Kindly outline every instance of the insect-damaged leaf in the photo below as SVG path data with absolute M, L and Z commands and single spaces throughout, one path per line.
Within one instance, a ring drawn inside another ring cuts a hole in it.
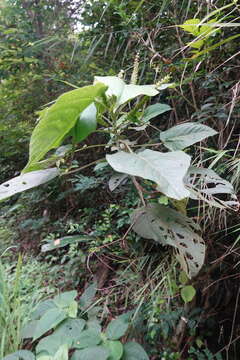
M 178 259 L 189 278 L 195 277 L 204 263 L 205 251 L 205 245 L 203 239 L 198 235 L 199 229 L 198 225 L 194 223 L 191 219 L 174 210 L 158 204 L 151 204 L 151 205 L 137 209 L 133 214 L 131 218 L 133 223 L 133 228 L 136 233 L 144 238 L 152 239 L 163 245 L 170 245 L 177 249 Z

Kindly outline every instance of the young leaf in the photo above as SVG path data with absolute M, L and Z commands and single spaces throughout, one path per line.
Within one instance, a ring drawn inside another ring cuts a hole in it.
M 107 360 L 109 355 L 110 354 L 108 349 L 107 349 L 102 346 L 94 346 L 96 347 L 92 347 L 81 350 L 76 350 L 71 358 L 71 360 Z
M 59 170 L 56 168 L 50 168 L 50 169 L 35 171 L 30 172 L 13 178 L 7 181 L 0 185 L 0 200 L 2 200 L 29 189 L 36 187 L 49 181 L 59 175 Z
M 108 325 L 105 333 L 108 339 L 111 340 L 117 340 L 121 338 L 126 332 L 129 326 L 129 323 L 124 321 L 120 319 L 114 319 L 116 320 L 112 320 Z
M 138 176 L 152 181 L 158 184 L 158 190 L 169 197 L 179 200 L 183 199 L 189 196 L 189 192 L 185 187 L 183 183 L 183 179 L 190 165 L 190 156 L 180 151 L 166 153 L 150 150 L 145 150 L 138 153 L 129 153 L 121 151 L 111 155 L 107 155 L 106 158 L 109 163 L 115 171 L 128 174 L 134 176 Z
M 94 100 L 94 99 L 102 94 L 106 91 L 106 86 L 102 84 L 98 83 L 95 85 L 88 86 L 70 91 L 60 96 L 52 106 L 40 112 L 40 119 L 32 134 L 30 142 L 30 152 L 28 164 L 26 166 L 23 171 L 28 173 L 28 168 L 43 158 L 48 151 L 59 146 L 65 136 L 74 126 L 79 116 Z
M 135 342 L 129 342 L 125 344 L 124 343 L 124 347 L 123 360 L 149 360 L 149 358 L 147 354 L 140 344 L 139 344 Z
M 201 20 L 197 18 L 193 19 L 189 19 L 184 22 L 184 24 L 178 26 L 180 27 L 186 31 L 190 33 L 195 36 L 198 36 L 200 32 L 200 26 Z
M 178 258 L 184 270 L 190 278 L 194 277 L 200 270 L 204 262 L 205 254 L 205 245 L 203 239 L 198 235 L 199 229 L 198 225 L 194 223 L 191 219 L 174 210 L 158 204 L 152 204 L 150 205 L 136 210 L 132 215 L 133 228 L 136 233 L 146 239 L 152 239 L 164 245 L 169 245 L 177 249 L 178 254 Z
M 86 138 L 89 135 L 96 130 L 97 126 L 97 111 L 96 106 L 92 103 L 82 112 L 73 129 L 73 133 L 74 139 L 76 142 L 80 142 Z
M 201 141 L 210 136 L 217 134 L 217 132 L 211 128 L 205 125 L 196 123 L 189 122 L 187 123 L 181 124 L 173 127 L 165 131 L 160 133 L 160 139 L 164 144 L 167 148 L 173 151 L 177 150 L 181 150 L 197 142 Z
M 110 352 L 110 357 L 109 355 L 108 360 L 120 360 L 122 358 L 123 352 L 123 346 L 120 341 L 112 341 L 106 340 L 108 341 L 105 341 L 103 346 L 107 348 Z
M 147 122 L 153 118 L 159 115 L 171 110 L 171 108 L 170 106 L 166 104 L 157 103 L 152 105 L 151 105 L 146 108 L 143 114 L 142 120 L 140 121 L 144 122 Z
M 33 353 L 27 350 L 20 350 L 8 355 L 1 359 L 4 360 L 35 360 L 35 357 Z
M 196 294 L 196 291 L 194 287 L 190 285 L 186 285 L 188 286 L 184 286 L 181 290 L 181 296 L 182 298 L 185 303 L 191 302 Z
M 61 309 L 57 308 L 55 309 L 51 309 L 46 312 L 39 320 L 35 330 L 34 335 L 33 341 L 34 341 L 40 337 L 48 331 L 54 328 L 64 320 L 67 318 L 66 312 Z

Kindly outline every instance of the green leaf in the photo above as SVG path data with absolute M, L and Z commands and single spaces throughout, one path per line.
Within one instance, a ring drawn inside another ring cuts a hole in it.
M 146 108 L 143 114 L 142 121 L 143 123 L 147 122 L 153 118 L 159 115 L 171 110 L 171 108 L 170 106 L 166 104 L 157 103 L 152 105 L 151 105 Z
M 210 136 L 217 134 L 217 132 L 211 128 L 205 125 L 197 123 L 188 122 L 188 123 L 181 124 L 173 127 L 166 131 L 160 133 L 160 139 L 164 144 L 167 148 L 173 151 L 177 150 L 181 150 L 197 142 L 201 141 Z
M 125 344 L 124 345 L 124 349 L 123 360 L 149 360 L 149 358 L 147 354 L 141 345 L 135 342 L 129 342 Z
M 120 341 L 105 341 L 103 346 L 107 348 L 110 352 L 110 357 L 109 355 L 108 360 L 120 360 L 122 358 L 123 352 L 123 346 Z
M 63 346 L 62 344 L 56 353 L 53 358 L 53 360 L 68 360 L 68 346 L 65 344 L 63 344 Z
M 78 310 L 78 303 L 76 301 L 72 301 L 69 305 L 67 311 L 68 309 L 68 316 L 71 318 L 76 318 Z
M 108 339 L 111 340 L 117 340 L 123 336 L 126 332 L 129 326 L 129 323 L 124 321 L 120 319 L 114 319 L 116 320 L 112 320 L 108 325 L 105 333 Z
M 109 87 L 108 88 L 107 92 L 106 90 L 106 95 L 109 96 L 114 96 L 116 97 L 116 101 L 115 110 L 121 105 L 125 103 L 138 96 L 143 95 L 150 96 L 154 96 L 158 95 L 159 91 L 156 89 L 155 85 L 132 85 L 134 84 L 127 85 L 123 80 L 119 78 L 114 76 L 110 76 L 102 77 L 96 76 L 95 78 L 95 82 L 99 82 L 104 84 Z
M 129 153 L 121 151 L 111 155 L 107 155 L 106 158 L 109 163 L 115 171 L 128 174 L 134 176 L 138 176 L 142 178 L 150 180 L 158 184 L 158 190 L 167 196 L 179 200 L 183 199 L 189 196 L 189 191 L 184 187 L 183 179 L 190 165 L 190 156 L 181 151 L 163 153 L 151 150 L 145 150 L 138 153 Z
M 193 19 L 188 19 L 188 20 L 184 22 L 184 24 L 178 26 L 180 27 L 186 31 L 190 33 L 195 36 L 198 36 L 200 32 L 200 26 L 201 20 L 197 18 Z
M 186 285 L 188 286 L 184 286 L 181 290 L 181 296 L 182 298 L 185 303 L 191 302 L 196 294 L 196 291 L 194 287 L 190 285 Z
M 79 303 L 80 308 L 83 310 L 85 310 L 91 305 L 96 294 L 97 288 L 97 283 L 95 282 L 89 286 L 83 293 L 80 298 Z
M 65 337 L 70 339 L 73 341 L 77 339 L 84 328 L 86 324 L 86 321 L 83 319 L 66 319 L 58 326 L 54 332 L 54 335 L 57 336 L 65 336 Z
M 83 350 L 76 350 L 71 358 L 71 360 L 107 360 L 109 355 L 109 350 L 105 348 L 102 346 L 97 346 L 95 347 L 87 348 Z
M 89 347 L 91 347 L 97 345 L 101 342 L 102 339 L 101 338 L 100 333 L 99 333 L 92 329 L 88 329 L 81 332 L 78 337 L 74 342 L 74 347 L 78 349 L 83 349 Z
M 33 320 L 38 320 L 49 310 L 54 308 L 56 309 L 57 307 L 53 300 L 51 298 L 50 300 L 46 300 L 41 302 L 40 303 L 34 311 L 31 317 L 32 317 Z
M 50 356 L 54 356 L 58 350 L 61 345 L 65 344 L 71 347 L 72 345 L 73 340 L 63 334 L 53 334 L 48 336 L 41 339 L 36 347 L 36 351 L 37 355 L 40 354 L 44 354 Z
M 89 135 L 96 130 L 97 126 L 97 111 L 96 106 L 92 103 L 82 112 L 73 129 L 74 140 L 77 142 L 81 142 L 83 140 Z
M 64 247 L 68 245 L 72 244 L 76 242 L 86 242 L 94 239 L 94 237 L 82 235 L 75 235 L 71 236 L 67 236 L 53 240 L 41 246 L 41 252 L 45 252 L 53 250 Z
M 179 276 L 179 280 L 182 285 L 184 285 L 188 282 L 188 278 L 186 273 L 184 272 L 186 271 L 181 271 Z
M 4 360 L 35 360 L 35 357 L 33 353 L 29 351 L 25 350 L 20 350 L 8 355 L 1 359 Z
M 66 312 L 61 309 L 57 308 L 55 309 L 51 309 L 46 312 L 40 319 L 38 322 L 34 335 L 33 341 L 34 341 L 40 337 L 48 331 L 54 328 L 64 320 L 65 320 L 67 316 Z
M 24 172 L 28 172 L 28 168 L 43 158 L 48 151 L 59 146 L 68 132 L 73 128 L 80 114 L 93 102 L 95 98 L 103 94 L 106 90 L 106 86 L 102 84 L 98 83 L 95 85 L 88 86 L 70 91 L 60 96 L 52 106 L 40 112 L 40 119 L 32 134 L 30 142 L 30 150 L 29 161 L 24 170 Z
M 60 295 L 55 296 L 53 300 L 55 304 L 63 309 L 68 308 L 69 306 L 74 300 L 77 296 L 77 291 L 75 290 L 71 290 L 73 291 L 69 291 L 62 293 L 58 294 Z
M 35 171 L 15 177 L 7 181 L 0 185 L 0 200 L 2 200 L 29 189 L 36 187 L 49 181 L 59 175 L 59 170 L 56 168 L 50 168 L 50 169 Z
M 189 218 L 179 212 L 162 205 L 156 204 L 151 204 L 151 205 L 135 210 L 131 217 L 133 224 L 133 230 L 142 237 L 148 239 L 152 239 L 163 245 L 169 245 L 177 249 L 178 255 L 178 259 L 181 264 L 183 269 L 187 274 L 189 278 L 195 277 L 200 270 L 204 262 L 205 254 L 205 245 L 203 239 L 198 234 L 199 230 L 199 226 L 196 224 Z

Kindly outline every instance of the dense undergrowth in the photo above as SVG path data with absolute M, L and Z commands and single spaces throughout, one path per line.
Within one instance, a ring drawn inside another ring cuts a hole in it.
M 240 108 L 239 49 L 239 20 L 240 8 L 237 1 L 196 2 L 167 0 L 163 1 L 80 1 L 5 1 L 0 6 L 1 57 L 0 62 L 0 155 L 1 175 L 0 198 L 6 198 L 1 202 L 0 217 L 0 357 L 8 359 L 71 360 L 96 358 L 109 360 L 161 359 L 169 360 L 238 359 L 240 350 L 239 281 L 239 208 L 238 204 L 240 184 L 239 121 Z M 179 152 L 184 160 L 191 156 L 192 166 L 203 171 L 199 187 L 191 187 L 192 183 L 179 178 L 180 167 L 171 183 L 170 174 L 179 163 L 177 158 L 172 169 L 170 163 L 165 164 L 166 173 L 160 181 L 140 164 L 135 173 L 127 167 L 133 154 L 139 160 L 142 154 L 165 153 Z M 8 180 L 18 176 L 25 166 L 25 176 L 35 171 L 57 168 L 59 173 L 50 181 L 23 193 L 18 181 L 15 194 L 9 192 Z M 93 109 L 86 115 L 88 127 L 81 118 L 84 108 L 71 120 L 73 105 L 69 97 L 61 110 L 58 96 L 70 90 L 80 91 L 87 85 L 98 113 Z M 154 84 L 154 88 L 143 90 L 121 102 L 117 95 L 110 97 L 103 85 L 109 78 L 134 85 Z M 51 121 L 51 105 L 58 109 L 54 120 L 73 121 L 72 125 L 51 148 L 44 140 L 52 135 L 50 127 L 39 136 L 39 124 Z M 163 229 L 166 216 L 172 221 L 177 218 L 188 222 L 190 234 L 186 239 L 174 226 Z M 205 134 L 190 140 L 182 139 L 189 131 L 185 126 L 197 126 Z M 157 220 L 165 237 L 151 225 L 155 220 L 152 209 L 158 209 Z M 152 221 L 139 225 L 143 210 L 134 215 L 141 206 Z M 190 254 L 184 253 L 184 240 L 192 244 Z M 31 133 L 30 158 L 28 163 L 28 146 Z M 117 151 L 128 158 L 116 159 Z M 91 86 L 94 76 L 99 76 L 97 84 Z M 113 170 L 129 175 L 120 177 Z M 175 247 L 176 235 L 181 245 Z M 195 193 L 183 194 L 186 189 Z M 170 185 L 164 186 L 166 178 Z M 13 356 L 8 355 L 22 349 Z

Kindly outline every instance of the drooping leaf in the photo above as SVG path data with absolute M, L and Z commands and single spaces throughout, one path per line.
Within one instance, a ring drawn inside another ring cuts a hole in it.
M 181 124 L 173 127 L 165 131 L 160 133 L 160 139 L 164 144 L 167 148 L 173 151 L 177 150 L 181 150 L 197 142 L 201 141 L 210 136 L 217 134 L 217 132 L 211 128 L 205 125 L 191 122 Z
M 35 357 L 33 353 L 27 350 L 19 350 L 2 358 L 2 360 L 35 360 Z
M 180 293 L 182 298 L 185 303 L 191 302 L 196 294 L 196 292 L 195 288 L 191 285 L 186 285 L 188 286 L 184 286 L 181 290 Z
M 117 318 L 119 319 L 112 320 L 108 325 L 105 333 L 108 339 L 111 340 L 117 340 L 124 336 L 129 326 L 129 323 L 127 322 L 122 321 L 124 320 Z
M 169 245 L 174 247 L 177 251 L 179 260 L 184 270 L 188 276 L 190 278 L 194 277 L 200 270 L 204 262 L 205 254 L 205 245 L 203 239 L 198 234 L 200 229 L 198 225 L 194 223 L 191 219 L 174 210 L 158 204 L 153 204 L 136 210 L 132 215 L 133 228 L 136 233 L 146 239 L 152 239 L 164 245 Z
M 109 350 L 105 348 L 102 346 L 94 346 L 96 347 L 92 347 L 81 350 L 76 350 L 73 355 L 72 354 L 71 360 L 107 360 L 109 355 Z
M 67 236 L 53 240 L 41 246 L 41 252 L 45 252 L 57 249 L 72 244 L 76 242 L 86 242 L 93 239 L 93 237 L 82 235 L 75 235 L 71 236 Z
M 124 347 L 123 360 L 149 360 L 149 358 L 147 354 L 141 345 L 135 342 L 129 342 L 125 344 L 124 343 Z
M 95 282 L 89 286 L 83 293 L 81 296 L 79 301 L 79 305 L 82 310 L 85 310 L 91 305 L 96 293 L 97 289 L 97 283 Z
M 159 115 L 171 110 L 171 108 L 170 106 L 166 104 L 157 103 L 152 105 L 151 105 L 146 108 L 143 114 L 142 121 L 143 122 L 147 122 L 153 118 Z
M 119 173 L 117 173 L 112 176 L 111 177 L 108 184 L 110 191 L 113 191 L 120 185 L 128 178 L 128 175 Z
M 40 337 L 48 331 L 54 328 L 64 320 L 68 317 L 67 316 L 66 312 L 61 309 L 57 308 L 55 308 L 48 310 L 38 321 L 38 323 L 35 330 L 34 335 L 33 341 L 34 341 Z
M 95 82 L 97 83 L 99 82 L 104 84 L 109 87 L 108 88 L 107 92 L 106 90 L 106 95 L 111 96 L 116 96 L 116 102 L 115 109 L 116 109 L 121 105 L 140 95 L 152 96 L 156 96 L 159 92 L 156 88 L 155 85 L 134 85 L 132 84 L 128 85 L 121 79 L 117 77 L 113 76 L 105 76 L 107 77 L 96 76 L 95 78 Z
M 105 341 L 103 346 L 107 348 L 110 352 L 110 357 L 109 355 L 108 360 L 120 360 L 122 358 L 123 352 L 123 346 L 120 341 L 111 341 L 107 340 L 109 341 Z
M 134 176 L 138 176 L 142 178 L 150 180 L 157 183 L 159 191 L 172 198 L 179 200 L 183 199 L 189 196 L 189 192 L 185 187 L 183 183 L 183 179 L 190 165 L 190 156 L 181 151 L 163 153 L 151 150 L 145 150 L 138 153 L 129 153 L 121 151 L 111 155 L 107 155 L 106 158 L 109 163 L 115 171 L 128 174 Z
M 81 113 L 73 129 L 73 135 L 76 142 L 80 142 L 83 140 L 89 135 L 96 130 L 97 126 L 97 111 L 96 107 L 93 102 Z
M 40 119 L 32 134 L 30 142 L 30 148 L 29 161 L 24 170 L 24 172 L 28 172 L 29 167 L 43 158 L 48 151 L 59 146 L 66 135 L 74 126 L 79 116 L 94 100 L 94 99 L 102 94 L 106 91 L 106 86 L 98 82 L 97 84 L 80 88 L 75 90 L 70 91 L 60 96 L 52 106 L 40 112 Z
M 184 179 L 186 185 L 190 192 L 190 198 L 198 200 L 202 200 L 208 203 L 209 205 L 221 208 L 227 207 L 235 209 L 239 208 L 239 203 L 234 191 L 232 184 L 227 181 L 223 179 L 211 169 L 205 168 L 199 168 L 191 166 L 188 171 Z M 227 198 L 221 198 L 222 194 L 230 196 Z
M 35 171 L 15 177 L 7 181 L 0 185 L 0 200 L 2 200 L 29 189 L 36 187 L 49 181 L 59 175 L 59 170 L 56 168 L 51 168 L 49 169 Z
M 100 333 L 92 329 L 90 329 L 82 331 L 74 342 L 74 348 L 81 349 L 94 346 L 99 344 L 100 343 L 102 339 L 101 338 Z

